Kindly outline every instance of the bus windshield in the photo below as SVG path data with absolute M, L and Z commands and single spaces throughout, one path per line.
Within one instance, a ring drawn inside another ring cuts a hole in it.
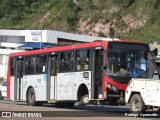
M 140 78 L 144 78 L 148 77 L 147 72 L 147 62 L 144 58 L 142 53 L 148 46 L 145 44 L 140 44 L 142 45 L 136 44 L 138 45 L 134 44 L 134 45 L 130 43 L 126 44 L 127 43 L 121 44 L 123 43 L 117 44 L 113 44 L 112 42 L 112 45 L 109 45 L 107 55 L 107 67 L 106 72 L 107 76 L 110 76 L 111 78 L 116 76 L 120 78 L 128 77 L 130 78 L 135 77 Z
M 147 67 L 146 60 L 142 58 L 137 54 L 133 54 L 127 53 L 129 54 L 123 54 L 109 53 L 108 56 L 108 61 L 107 66 L 108 64 L 107 70 L 107 74 L 109 75 L 125 77 L 147 77 Z

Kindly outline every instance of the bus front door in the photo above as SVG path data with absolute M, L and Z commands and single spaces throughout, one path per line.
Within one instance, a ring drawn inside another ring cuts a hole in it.
M 50 102 L 54 102 L 55 99 L 56 101 L 56 92 L 57 84 L 56 86 L 57 82 L 56 80 L 57 76 L 57 69 L 56 64 L 57 66 L 56 62 L 57 64 L 57 56 L 53 55 L 50 55 L 48 61 L 49 59 L 48 66 L 48 71 L 47 76 L 48 74 L 47 79 L 48 77 L 47 84 L 47 100 Z
M 22 100 L 23 94 L 23 85 L 22 87 L 23 83 L 23 74 L 24 62 L 24 58 L 19 58 L 17 59 L 16 60 L 16 71 L 15 76 L 16 74 L 15 79 L 15 88 L 16 88 L 14 92 L 15 92 L 15 100 Z
M 103 50 L 101 49 L 99 50 L 94 50 L 93 53 L 93 58 L 92 67 L 93 65 L 92 70 L 92 75 L 91 90 L 92 88 L 91 97 L 93 99 L 102 99 L 102 73 L 101 68 L 103 64 Z

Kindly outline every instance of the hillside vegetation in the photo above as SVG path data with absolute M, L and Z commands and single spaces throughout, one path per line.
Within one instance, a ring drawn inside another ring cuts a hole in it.
M 97 36 L 116 37 L 123 39 L 137 40 L 142 41 L 149 43 L 153 43 L 155 41 L 160 42 L 160 33 L 159 35 L 160 27 L 160 0 L 1 0 L 0 9 L 0 28 L 19 29 L 41 29 L 41 21 L 43 25 L 43 29 L 55 30 L 75 33 L 82 34 Z

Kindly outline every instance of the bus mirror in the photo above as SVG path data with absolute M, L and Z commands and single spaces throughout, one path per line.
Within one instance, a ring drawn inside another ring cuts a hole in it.
M 103 66 L 102 65 L 101 70 L 105 70 L 107 68 L 107 64 Z

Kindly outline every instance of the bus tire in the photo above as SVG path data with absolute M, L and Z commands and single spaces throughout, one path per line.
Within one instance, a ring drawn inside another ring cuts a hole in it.
M 27 99 L 27 105 L 31 106 L 35 106 L 36 104 L 36 99 L 35 92 L 33 88 L 31 88 L 28 90 Z
M 79 105 L 87 105 L 89 102 L 89 95 L 85 95 L 81 97 L 79 103 Z
M 130 106 L 130 111 L 137 114 L 141 114 L 140 113 L 145 111 L 146 109 L 145 103 L 144 102 L 140 94 L 135 94 L 131 97 Z

